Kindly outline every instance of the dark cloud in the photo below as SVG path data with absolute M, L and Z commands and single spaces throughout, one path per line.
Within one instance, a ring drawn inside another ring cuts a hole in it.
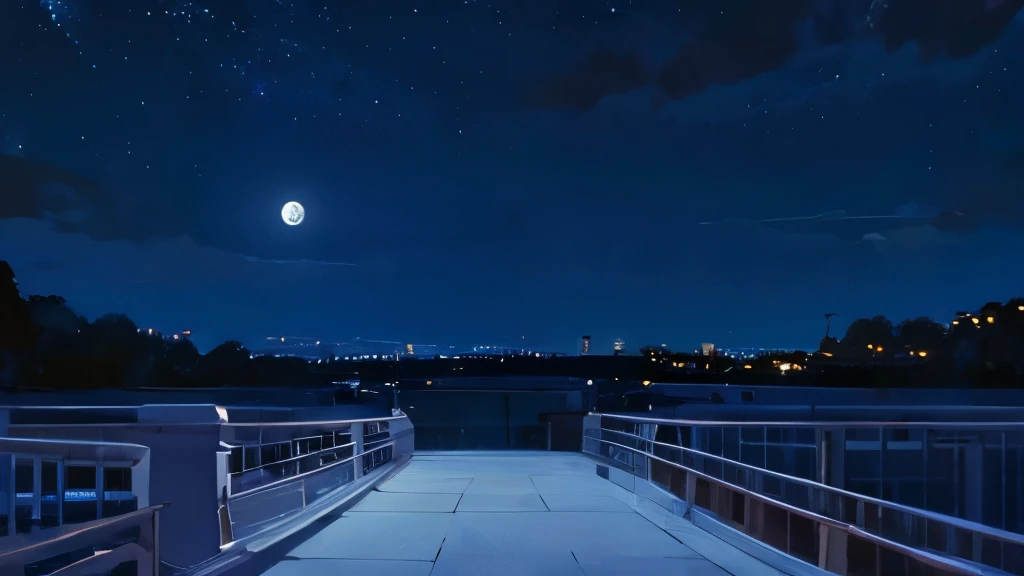
M 706 3 L 706 9 L 692 8 L 685 35 L 681 29 L 677 35 L 684 38 L 673 56 L 664 64 L 653 68 L 636 50 L 616 51 L 600 46 L 571 70 L 553 75 L 528 90 L 527 104 L 535 107 L 588 111 L 604 98 L 654 84 L 659 89 L 661 99 L 684 100 L 715 86 L 735 84 L 784 67 L 799 52 L 870 38 L 892 53 L 911 43 L 918 47 L 923 61 L 972 57 L 998 39 L 1024 4 L 1024 0 L 1009 0 L 968 2 L 953 0 L 889 0 L 885 2 L 866 0 L 783 0 L 776 2 L 735 1 L 723 3 Z M 819 69 L 834 69 L 836 65 L 825 63 Z
M 812 234 L 836 236 L 845 242 L 882 241 L 888 239 L 893 232 L 906 229 L 920 229 L 926 227 L 949 234 L 971 234 L 977 231 L 979 224 L 978 219 L 957 211 L 944 210 L 933 214 L 921 213 L 917 209 L 911 214 L 906 206 L 898 209 L 896 214 L 888 215 L 851 215 L 842 210 L 828 212 L 816 215 L 785 217 L 757 220 L 747 220 L 740 218 L 733 218 L 718 222 L 704 222 L 703 225 L 715 226 L 732 225 L 760 227 L 767 228 L 790 234 Z
M 114 193 L 100 183 L 57 167 L 34 163 L 13 155 L 0 155 L 0 198 L 0 220 L 30 219 L 43 223 L 55 233 L 101 242 L 121 241 L 136 245 L 170 245 L 192 254 L 203 249 L 189 237 L 184 221 L 176 220 L 175 210 L 162 210 L 157 198 L 150 198 L 144 201 L 133 195 Z M 299 258 L 286 259 L 243 256 L 213 249 L 217 257 L 256 263 L 313 266 L 356 266 L 351 263 Z M 57 267 L 54 261 L 38 260 L 27 263 L 29 267 L 41 270 Z
M 81 234 L 95 240 L 127 240 L 142 243 L 152 237 L 155 228 L 151 205 L 132 195 L 114 193 L 97 181 L 77 175 L 58 167 L 32 162 L 21 157 L 0 154 L 0 196 L 5 200 L 0 206 L 0 219 L 17 218 L 29 218 L 49 222 L 54 229 L 62 233 Z

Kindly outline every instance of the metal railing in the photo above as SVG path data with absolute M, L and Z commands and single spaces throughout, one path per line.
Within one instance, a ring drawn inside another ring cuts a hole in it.
M 0 438 L 0 492 L 3 496 L 6 536 L 0 538 L 0 574 L 22 574 L 29 565 L 36 571 L 57 574 L 92 574 L 108 572 L 125 562 L 136 562 L 139 574 L 154 575 L 158 562 L 158 512 L 163 506 L 148 507 L 148 489 L 141 490 L 141 496 L 128 491 L 130 509 L 123 513 L 105 508 L 104 504 L 114 493 L 105 489 L 106 470 L 117 469 L 138 475 L 143 484 L 148 482 L 148 457 L 150 449 L 141 445 L 122 443 L 14 438 Z M 68 487 L 68 470 L 80 469 L 93 477 L 93 488 Z M 75 523 L 75 515 L 86 519 Z M 72 513 L 65 511 L 70 505 Z
M 62 526 L 28 534 L 21 534 L 0 540 L 0 574 L 24 574 L 26 567 L 33 567 L 37 571 L 60 576 L 81 576 L 109 573 L 123 563 L 136 562 L 138 576 L 156 576 L 159 572 L 159 512 L 168 505 L 161 504 L 110 518 L 104 518 L 83 523 Z M 52 560 L 73 554 L 81 559 L 67 563 Z
M 107 470 L 116 469 L 138 477 L 144 483 L 148 483 L 148 462 L 149 448 L 141 445 L 122 443 L 14 438 L 0 438 L 0 493 L 3 497 L 1 514 L 6 520 L 0 534 L 6 537 L 40 528 L 51 528 L 76 520 L 68 517 L 68 506 L 74 507 L 79 521 L 97 519 L 118 514 L 117 510 L 107 510 L 104 505 L 115 496 L 127 497 L 128 512 L 148 505 L 148 489 L 143 489 L 139 495 L 131 491 L 107 491 L 105 483 Z M 68 470 L 82 471 L 91 477 L 92 487 L 68 486 Z M 95 502 L 91 511 L 88 502 Z M 114 500 L 111 504 L 124 504 Z
M 819 482 L 861 494 L 971 521 L 1017 533 L 1024 533 L 1024 424 L 1017 422 L 818 422 L 720 422 L 642 418 L 636 421 L 657 426 L 657 440 L 678 444 L 747 464 Z
M 374 468 L 392 461 L 397 440 L 412 433 L 411 426 L 399 430 L 392 436 L 392 423 L 409 419 L 403 415 L 384 418 L 341 421 L 222 424 L 220 445 L 227 450 L 227 481 L 220 510 L 222 546 L 252 536 L 298 512 L 351 483 Z
M 675 421 L 620 415 L 603 415 L 600 429 L 585 429 L 584 452 L 613 461 L 617 466 L 665 487 L 695 508 L 706 510 L 717 520 L 780 551 L 834 573 L 886 575 L 927 573 L 946 574 L 1024 573 L 1024 536 L 975 523 L 838 489 L 814 481 L 780 473 L 683 446 L 655 440 L 658 426 L 715 425 L 722 423 Z M 864 423 L 820 423 L 829 426 L 858 426 Z M 637 425 L 632 432 L 621 429 L 624 422 Z M 758 423 L 730 423 L 749 427 Z M 808 427 L 812 423 L 793 423 Z
M 176 506 L 161 517 L 161 529 L 165 538 L 160 563 L 165 572 L 190 574 L 219 569 L 249 554 L 248 545 L 266 546 L 322 514 L 369 485 L 361 480 L 364 470 L 405 458 L 412 453 L 413 431 L 407 417 L 399 411 L 386 418 L 289 422 L 228 422 L 228 410 L 212 405 L 190 406 L 158 405 L 139 407 L 139 422 L 103 422 L 48 425 L 41 423 L 11 424 L 10 432 L 26 438 L 80 438 L 136 442 L 152 448 L 143 464 L 130 470 L 146 469 L 145 480 L 131 476 L 138 509 L 149 505 L 150 494 Z M 19 461 L 18 525 L 25 529 L 26 475 L 27 461 Z M 114 491 L 122 476 L 107 467 L 107 498 L 129 497 Z M 45 481 L 42 502 L 45 512 L 51 507 L 51 489 Z M 51 479 L 53 465 L 43 459 L 44 478 Z M 90 480 L 81 470 L 75 470 L 79 486 Z M 363 425 L 378 423 L 368 439 L 364 434 Z M 0 488 L 7 476 L 0 456 Z M 109 504 L 103 509 L 108 517 L 119 511 Z M 150 460 L 160 474 L 149 479 Z M 75 502 L 76 510 L 84 504 Z

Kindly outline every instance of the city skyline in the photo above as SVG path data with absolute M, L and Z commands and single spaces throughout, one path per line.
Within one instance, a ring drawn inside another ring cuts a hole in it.
M 177 340 L 179 336 L 187 338 L 203 353 L 226 341 L 238 341 L 255 351 L 274 343 L 298 340 L 325 346 L 350 346 L 357 343 L 366 343 L 386 345 L 401 353 L 409 348 L 442 348 L 455 352 L 468 352 L 488 347 L 526 350 L 573 355 L 601 355 L 638 354 L 642 348 L 661 346 L 677 352 L 691 350 L 699 352 L 701 346 L 709 344 L 708 340 L 698 338 L 693 345 L 682 342 L 677 338 L 661 339 L 624 339 L 618 336 L 598 339 L 589 334 L 576 336 L 572 344 L 547 344 L 530 341 L 524 336 L 504 342 L 483 344 L 470 336 L 464 343 L 420 343 L 382 338 L 311 336 L 262 336 L 243 338 L 231 336 L 221 339 L 216 336 L 201 333 L 195 334 L 190 328 L 168 329 L 140 322 L 128 315 L 137 325 L 139 331 Z M 796 345 L 790 343 L 768 342 L 754 343 L 736 342 L 712 343 L 716 349 L 750 350 L 815 350 L 818 342 Z M 964 310 L 978 311 L 981 305 L 973 307 L 956 306 L 948 316 L 950 323 L 943 317 L 932 317 L 920 314 L 912 314 L 902 318 L 893 317 L 889 320 L 929 318 L 947 327 L 965 314 Z M 823 314 L 826 320 L 821 326 L 823 331 L 830 330 L 832 335 L 842 334 L 856 318 L 844 318 L 838 313 Z M 24 298 L 50 295 L 23 290 L 24 284 L 15 278 Z M 105 314 L 123 314 L 119 312 L 104 312 L 92 317 L 85 315 L 86 319 L 92 320 Z M 985 302 L 1012 300 L 1015 296 L 1000 300 L 988 298 Z M 73 302 L 66 302 L 69 308 L 79 313 Z M 868 314 L 860 318 L 869 318 L 886 314 Z M 807 340 L 818 340 L 820 336 L 807 336 Z

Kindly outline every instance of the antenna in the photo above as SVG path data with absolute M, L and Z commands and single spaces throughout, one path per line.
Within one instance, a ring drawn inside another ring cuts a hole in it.
M 824 337 L 827 338 L 829 337 L 830 327 L 832 318 L 838 315 L 837 313 L 824 313 L 825 318 L 826 328 Z

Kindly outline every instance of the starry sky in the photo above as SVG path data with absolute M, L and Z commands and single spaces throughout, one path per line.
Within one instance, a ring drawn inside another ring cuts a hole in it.
M 803 48 L 774 70 L 667 102 L 653 85 L 606 96 L 586 112 L 533 105 L 527 94 L 550 77 L 568 73 L 598 47 L 635 51 L 652 69 L 664 64 L 698 23 L 671 0 L 458 0 L 349 2 L 293 0 L 9 0 L 0 5 L 0 73 L 0 153 L 66 170 L 102 184 L 85 199 L 86 216 L 46 211 L 0 217 L 0 256 L 12 263 L 24 293 L 60 294 L 90 319 L 105 312 L 127 313 L 141 326 L 172 332 L 191 329 L 201 350 L 233 337 L 250 343 L 272 335 L 343 341 L 356 337 L 460 346 L 524 344 L 532 348 L 573 351 L 582 333 L 592 335 L 594 352 L 610 351 L 614 339 L 690 350 L 705 341 L 724 346 L 814 347 L 824 331 L 824 312 L 838 312 L 836 328 L 864 315 L 951 317 L 954 311 L 1022 295 L 1024 235 L 1024 113 L 1019 105 L 1024 88 L 1024 18 L 1017 16 L 993 42 L 969 56 L 924 58 L 914 42 L 890 51 L 867 30 L 827 47 L 802 34 Z M 885 239 L 849 243 L 828 234 L 793 234 L 744 223 L 702 227 L 698 222 L 810 216 L 834 209 L 857 215 L 921 214 L 954 209 L 976 216 L 981 226 L 971 234 L 953 234 L 925 226 L 879 232 Z M 301 226 L 285 226 L 280 207 L 292 199 L 306 206 Z M 32 191 L 52 200 L 67 190 Z

